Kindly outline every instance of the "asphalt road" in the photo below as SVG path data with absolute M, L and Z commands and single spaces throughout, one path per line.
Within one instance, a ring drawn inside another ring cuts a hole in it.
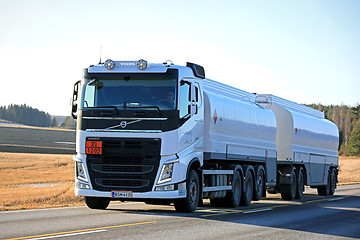
M 360 185 L 339 186 L 334 196 L 319 197 L 314 189 L 306 189 L 303 200 L 295 201 L 282 201 L 279 194 L 268 194 L 268 198 L 252 203 L 250 207 L 240 207 L 236 209 L 226 208 L 212 208 L 207 201 L 195 214 L 184 214 L 175 212 L 173 206 L 157 206 L 140 203 L 112 203 L 107 210 L 91 210 L 85 207 L 77 207 L 50 209 L 0 212 L 0 238 L 5 239 L 138 239 L 236 239 L 360 239 Z

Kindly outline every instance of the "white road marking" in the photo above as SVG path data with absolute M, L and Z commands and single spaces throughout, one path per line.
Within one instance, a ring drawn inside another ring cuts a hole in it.
M 328 201 L 332 201 L 341 200 L 345 198 L 343 197 L 339 198 L 334 198 L 328 199 Z
M 64 234 L 58 235 L 54 235 L 45 237 L 33 238 L 28 239 L 30 240 L 39 240 L 48 239 L 64 237 L 74 236 L 78 235 L 89 234 L 101 232 L 105 232 L 108 230 L 95 230 L 93 231 L 82 232 L 76 233 Z
M 253 210 L 242 212 L 245 214 L 258 212 L 269 211 L 273 210 L 273 208 L 268 208 L 264 209 Z

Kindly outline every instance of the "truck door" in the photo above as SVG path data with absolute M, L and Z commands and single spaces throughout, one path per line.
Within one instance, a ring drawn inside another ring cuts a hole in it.
M 182 79 L 180 86 L 179 99 L 180 121 L 181 126 L 179 133 L 181 149 L 183 149 L 197 142 L 203 135 L 203 115 L 202 96 L 201 91 L 200 84 L 192 79 Z M 197 146 L 197 150 L 201 147 Z

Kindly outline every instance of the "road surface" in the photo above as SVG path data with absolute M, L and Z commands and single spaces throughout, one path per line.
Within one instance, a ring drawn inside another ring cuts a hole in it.
M 318 196 L 315 190 L 307 188 L 303 200 L 293 201 L 285 201 L 280 199 L 280 195 L 268 194 L 268 198 L 253 203 L 248 207 L 240 207 L 236 209 L 228 208 L 212 208 L 206 200 L 203 207 L 199 207 L 197 212 L 192 214 L 175 213 L 173 206 L 165 206 L 147 205 L 143 203 L 111 203 L 107 210 L 92 210 L 85 207 L 76 207 L 18 211 L 0 212 L 0 239 L 157 239 L 180 239 L 184 240 L 195 239 L 328 239 L 360 239 L 360 185 L 339 186 L 334 196 L 322 197 Z

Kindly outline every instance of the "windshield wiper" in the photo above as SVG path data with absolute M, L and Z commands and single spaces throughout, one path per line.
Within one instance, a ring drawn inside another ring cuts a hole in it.
M 161 111 L 159 107 L 157 106 L 127 106 L 123 109 L 129 108 L 136 109 L 144 109 L 149 108 L 156 109 L 159 113 L 160 115 L 161 113 Z
M 89 108 L 111 108 L 115 109 L 116 115 L 118 115 L 118 108 L 115 106 L 95 106 L 93 107 L 86 107 Z

